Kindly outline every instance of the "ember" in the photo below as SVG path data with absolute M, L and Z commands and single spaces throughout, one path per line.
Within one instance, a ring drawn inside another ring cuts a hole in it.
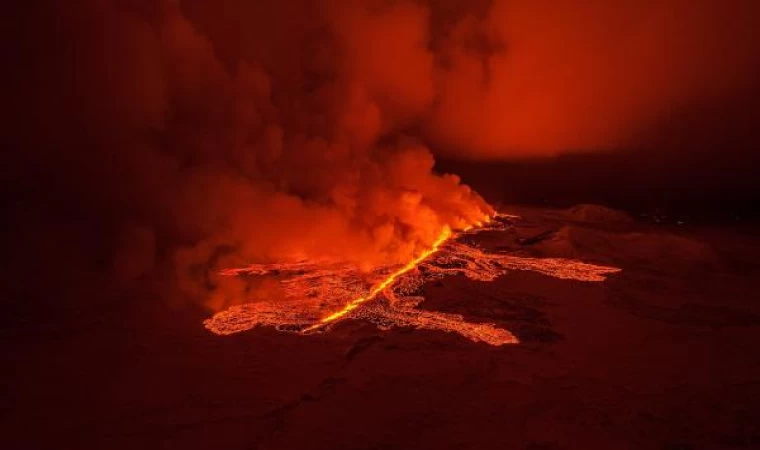
M 557 278 L 590 282 L 604 281 L 607 275 L 618 272 L 618 268 L 593 265 L 571 260 L 551 258 L 530 258 L 501 253 L 489 253 L 472 244 L 461 242 L 459 236 L 478 233 L 487 230 L 503 230 L 510 226 L 509 216 L 499 214 L 485 219 L 481 223 L 458 232 L 445 227 L 431 247 L 408 263 L 400 267 L 380 267 L 367 274 L 360 273 L 355 267 L 345 264 L 325 262 L 303 262 L 288 264 L 257 264 L 242 268 L 226 270 L 221 274 L 229 276 L 266 276 L 278 278 L 286 294 L 287 302 L 259 301 L 233 307 L 217 314 L 204 322 L 205 327 L 216 334 L 227 335 L 247 330 L 260 325 L 272 326 L 280 330 L 307 334 L 326 331 L 335 323 L 350 318 L 370 321 L 383 329 L 400 326 L 455 332 L 475 342 L 484 342 L 495 346 L 520 342 L 513 334 L 490 323 L 469 323 L 460 315 L 421 310 L 416 308 L 425 298 L 418 294 L 427 281 L 461 273 L 472 280 L 491 281 L 510 270 L 528 270 Z

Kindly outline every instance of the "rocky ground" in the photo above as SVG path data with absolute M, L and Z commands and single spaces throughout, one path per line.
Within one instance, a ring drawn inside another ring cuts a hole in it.
M 760 448 L 760 262 L 760 234 L 751 228 L 644 223 L 605 208 L 583 205 L 562 211 L 508 208 L 522 217 L 511 231 L 478 235 L 482 246 L 531 256 L 572 258 L 624 269 L 603 283 L 586 283 L 549 278 L 532 272 L 512 272 L 488 284 L 454 276 L 425 286 L 425 309 L 463 314 L 468 320 L 493 322 L 519 336 L 521 344 L 495 347 L 443 332 L 405 329 L 381 331 L 368 323 L 349 321 L 324 334 L 304 337 L 261 328 L 230 336 L 212 336 L 201 325 L 208 312 L 173 306 L 180 303 L 157 295 L 107 310 L 82 311 L 77 319 L 4 328 L 2 358 L 4 386 L 0 427 L 0 447 L 7 449 L 398 449 L 711 449 Z

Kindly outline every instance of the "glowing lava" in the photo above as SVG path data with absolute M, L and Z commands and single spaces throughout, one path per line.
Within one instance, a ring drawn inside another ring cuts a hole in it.
M 325 324 L 335 321 L 343 317 L 360 305 L 375 298 L 376 296 L 390 286 L 401 276 L 417 267 L 420 263 L 439 250 L 440 246 L 453 235 L 450 228 L 446 227 L 441 233 L 433 244 L 431 248 L 424 252 L 416 258 L 408 263 L 400 269 L 392 273 L 381 282 L 371 289 L 369 293 L 365 296 L 359 297 L 348 304 L 341 310 L 321 319 L 320 322 L 303 330 L 305 332 L 309 332 L 319 328 Z
M 478 281 L 491 281 L 510 270 L 526 270 L 557 278 L 590 282 L 599 282 L 620 269 L 557 258 L 531 258 L 502 253 L 489 253 L 473 244 L 461 242 L 460 235 L 472 235 L 487 230 L 503 230 L 510 226 L 510 221 L 514 216 L 499 215 L 456 233 L 447 228 L 442 231 L 430 248 L 401 267 L 380 267 L 366 275 L 350 265 L 332 262 L 307 262 L 276 264 L 256 264 L 242 268 L 225 270 L 222 274 L 229 276 L 271 277 L 278 281 L 284 293 L 284 300 L 260 300 L 233 307 L 218 313 L 204 322 L 205 327 L 216 334 L 225 335 L 241 332 L 259 326 L 273 326 L 279 330 L 307 334 L 324 331 L 337 322 L 349 318 L 369 321 L 384 329 L 401 326 L 455 332 L 473 341 L 497 345 L 519 343 L 518 339 L 510 332 L 491 323 L 468 323 L 462 315 L 417 309 L 418 305 L 423 302 L 422 289 L 426 282 L 452 275 L 462 275 Z

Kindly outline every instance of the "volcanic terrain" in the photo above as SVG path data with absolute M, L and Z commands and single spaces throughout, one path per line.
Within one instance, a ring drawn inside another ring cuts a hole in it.
M 412 306 L 422 314 L 445 314 L 510 332 L 519 342 L 503 345 L 477 341 L 458 333 L 399 321 L 382 327 L 358 313 L 315 333 L 286 332 L 256 324 L 231 334 L 214 334 L 203 325 L 210 312 L 180 307 L 158 288 L 110 294 L 140 299 L 109 308 L 91 309 L 56 317 L 40 314 L 37 322 L 4 329 L 5 404 L 16 413 L 4 419 L 0 445 L 7 449 L 146 449 L 150 448 L 203 449 L 447 449 L 668 449 L 759 448 L 760 439 L 760 298 L 758 286 L 760 239 L 754 230 L 643 222 L 601 207 L 583 205 L 567 210 L 503 208 L 515 216 L 507 226 L 460 237 L 471 247 L 529 260 L 551 258 L 622 269 L 599 282 L 565 279 L 532 270 L 506 270 L 491 281 L 473 279 L 458 272 L 426 281 L 417 292 L 425 298 Z

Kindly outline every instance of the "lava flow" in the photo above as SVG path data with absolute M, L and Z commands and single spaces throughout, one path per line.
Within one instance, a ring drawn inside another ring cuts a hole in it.
M 489 253 L 474 245 L 461 242 L 459 236 L 476 234 L 486 230 L 503 230 L 510 226 L 510 216 L 498 215 L 481 223 L 458 232 L 445 228 L 430 248 L 402 267 L 380 267 L 365 275 L 349 264 L 318 262 L 304 262 L 288 264 L 257 264 L 242 268 L 223 271 L 222 275 L 270 277 L 277 279 L 285 294 L 283 301 L 263 300 L 232 307 L 215 315 L 204 322 L 207 329 L 217 334 L 226 335 L 248 330 L 259 325 L 272 326 L 280 330 L 307 334 L 327 330 L 332 325 L 347 318 L 367 320 L 384 329 L 399 326 L 455 332 L 471 340 L 496 345 L 519 343 L 518 339 L 511 333 L 490 323 L 468 323 L 462 315 L 423 310 L 416 307 L 425 299 L 420 295 L 425 282 L 446 276 L 460 274 L 474 280 L 491 281 L 509 270 L 529 270 L 557 278 L 593 282 L 603 281 L 608 274 L 619 272 L 618 268 L 593 265 L 571 260 L 551 258 L 530 258 L 500 253 Z
M 445 227 L 430 249 L 424 252 L 416 258 L 408 263 L 400 269 L 387 276 L 384 280 L 371 289 L 369 293 L 352 301 L 341 310 L 321 319 L 318 323 L 306 328 L 303 332 L 310 332 L 324 325 L 340 319 L 362 304 L 373 299 L 380 293 L 390 286 L 401 276 L 414 269 L 423 261 L 431 255 L 439 250 L 440 246 L 453 235 L 449 227 Z

